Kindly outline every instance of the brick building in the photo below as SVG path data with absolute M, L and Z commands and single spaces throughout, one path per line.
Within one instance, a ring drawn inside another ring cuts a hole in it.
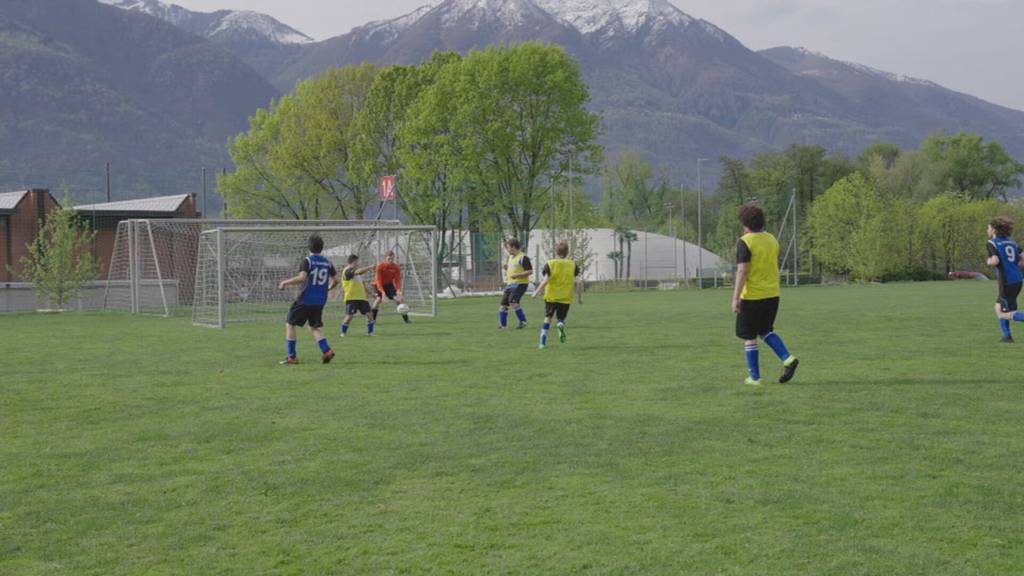
M 181 194 L 177 195 L 86 205 L 76 207 L 80 217 L 96 231 L 96 236 L 94 253 L 100 263 L 102 275 L 105 279 L 108 272 L 118 225 L 121 221 L 131 219 L 168 219 L 173 218 L 194 219 L 200 216 L 196 208 L 196 199 L 194 194 Z
M 28 254 L 28 248 L 38 237 L 41 226 L 49 212 L 60 205 L 46 189 L 32 189 L 16 192 L 0 193 L 0 282 L 12 282 L 18 280 L 17 274 L 10 271 L 8 267 L 18 269 L 20 259 Z

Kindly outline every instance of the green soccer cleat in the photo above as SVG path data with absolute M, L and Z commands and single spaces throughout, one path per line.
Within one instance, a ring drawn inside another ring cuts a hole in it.
M 744 383 L 745 385 L 754 386 L 760 386 L 762 385 L 761 380 L 755 380 L 751 377 L 747 377 Z
M 565 325 L 558 325 L 557 330 L 558 328 L 559 341 L 564 344 L 567 340 L 567 331 Z

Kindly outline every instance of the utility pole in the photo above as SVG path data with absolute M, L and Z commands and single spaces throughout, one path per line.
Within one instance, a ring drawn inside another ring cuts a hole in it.
M 699 288 L 703 287 L 702 275 L 703 273 L 703 238 L 702 215 L 703 194 L 702 175 L 701 167 L 703 162 L 708 160 L 703 158 L 697 158 L 698 182 L 698 202 L 697 211 L 698 233 L 698 245 L 699 249 L 698 256 L 698 276 Z
M 108 203 L 111 202 L 111 167 L 110 162 L 106 162 L 106 199 Z

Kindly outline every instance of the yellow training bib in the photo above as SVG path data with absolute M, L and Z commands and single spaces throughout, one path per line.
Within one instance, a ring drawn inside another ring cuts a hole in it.
M 750 268 L 748 278 L 741 296 L 743 300 L 764 300 L 780 296 L 779 253 L 779 244 L 774 236 L 766 232 L 745 234 L 741 239 L 747 246 L 751 254 Z

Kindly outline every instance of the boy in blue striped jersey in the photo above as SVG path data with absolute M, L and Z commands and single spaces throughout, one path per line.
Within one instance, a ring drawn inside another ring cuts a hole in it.
M 297 327 L 308 325 L 322 352 L 322 363 L 327 364 L 336 356 L 322 333 L 323 322 L 322 313 L 328 298 L 328 293 L 338 285 L 337 272 L 330 260 L 323 256 L 324 240 L 318 235 L 314 234 L 308 240 L 309 255 L 303 259 L 298 275 L 280 282 L 279 289 L 283 290 L 289 286 L 302 285 L 303 289 L 291 307 L 286 320 L 287 357 L 280 364 L 293 365 L 298 363 L 296 340 Z
M 995 309 L 1003 335 L 1002 343 L 1014 343 L 1010 325 L 1011 321 L 1024 322 L 1024 313 L 1018 312 L 1017 300 L 1024 282 L 1024 274 L 1021 270 L 1020 247 L 1012 238 L 1013 224 L 1009 219 L 999 217 L 992 220 L 988 227 L 989 241 L 987 247 L 989 256 L 987 260 L 988 265 L 995 268 L 997 272 L 999 293 Z

